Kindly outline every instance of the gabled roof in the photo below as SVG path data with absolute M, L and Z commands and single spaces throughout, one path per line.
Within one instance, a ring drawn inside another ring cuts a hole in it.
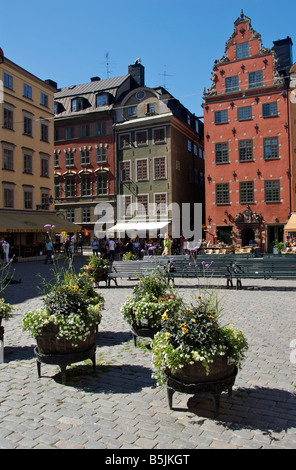
M 89 93 L 94 93 L 116 88 L 122 85 L 131 75 L 125 75 L 123 76 L 115 77 L 113 78 L 93 81 L 85 84 L 75 85 L 63 88 L 56 92 L 54 96 L 57 99 L 65 97 L 74 96 Z

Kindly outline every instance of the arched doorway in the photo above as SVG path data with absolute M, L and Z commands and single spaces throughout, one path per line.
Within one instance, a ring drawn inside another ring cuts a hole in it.
M 250 244 L 250 240 L 254 240 L 255 238 L 255 234 L 253 229 L 249 228 L 246 228 L 242 230 L 241 239 L 242 237 L 242 246 L 245 246 Z

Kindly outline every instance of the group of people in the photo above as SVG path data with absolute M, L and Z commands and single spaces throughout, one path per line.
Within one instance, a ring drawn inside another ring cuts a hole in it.
M 150 239 L 144 239 L 136 237 L 135 239 L 130 239 L 126 242 L 123 242 L 120 238 L 114 239 L 105 238 L 101 239 L 94 238 L 92 242 L 92 250 L 94 255 L 100 256 L 105 259 L 109 259 L 112 261 L 121 259 L 125 254 L 130 253 L 141 259 L 144 255 L 155 255 L 155 249 L 158 254 L 168 255 L 180 253 L 179 241 L 171 240 L 170 236 L 167 233 L 163 239 L 156 242 Z

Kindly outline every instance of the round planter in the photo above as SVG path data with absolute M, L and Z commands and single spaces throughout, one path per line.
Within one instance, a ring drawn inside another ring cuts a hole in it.
M 62 377 L 62 383 L 65 383 L 66 379 L 66 366 L 89 358 L 92 360 L 94 369 L 95 367 L 95 358 L 96 350 L 95 339 L 96 325 L 93 325 L 90 329 L 89 335 L 84 341 L 80 341 L 77 345 L 73 345 L 71 341 L 63 337 L 57 337 L 58 330 L 58 326 L 50 322 L 43 330 L 43 334 L 36 337 L 37 346 L 35 349 L 35 354 L 37 358 L 37 366 L 38 376 L 41 377 L 41 363 L 51 364 L 55 364 L 60 366 Z
M 201 362 L 196 362 L 179 369 L 177 373 L 173 374 L 168 370 L 166 372 L 167 394 L 169 406 L 172 410 L 172 399 L 175 391 L 194 395 L 200 393 L 211 393 L 214 399 L 215 407 L 215 411 L 214 416 L 217 417 L 219 413 L 220 401 L 220 396 L 223 391 L 228 391 L 228 396 L 231 396 L 233 387 L 238 370 L 235 364 L 230 364 L 228 356 L 215 356 L 213 361 L 210 365 L 208 376 L 205 369 Z

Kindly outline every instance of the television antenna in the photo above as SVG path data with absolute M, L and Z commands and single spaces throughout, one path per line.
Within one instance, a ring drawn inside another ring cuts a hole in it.
M 108 79 L 110 74 L 109 65 L 110 65 L 109 58 L 109 53 L 108 51 L 105 55 L 106 61 L 106 69 L 107 77 Z
M 166 90 L 166 81 L 167 77 L 170 77 L 168 76 L 172 77 L 174 75 L 171 75 L 167 74 L 166 69 L 166 65 L 164 65 L 164 73 L 160 74 L 161 75 L 164 77 L 164 81 L 163 86 Z

